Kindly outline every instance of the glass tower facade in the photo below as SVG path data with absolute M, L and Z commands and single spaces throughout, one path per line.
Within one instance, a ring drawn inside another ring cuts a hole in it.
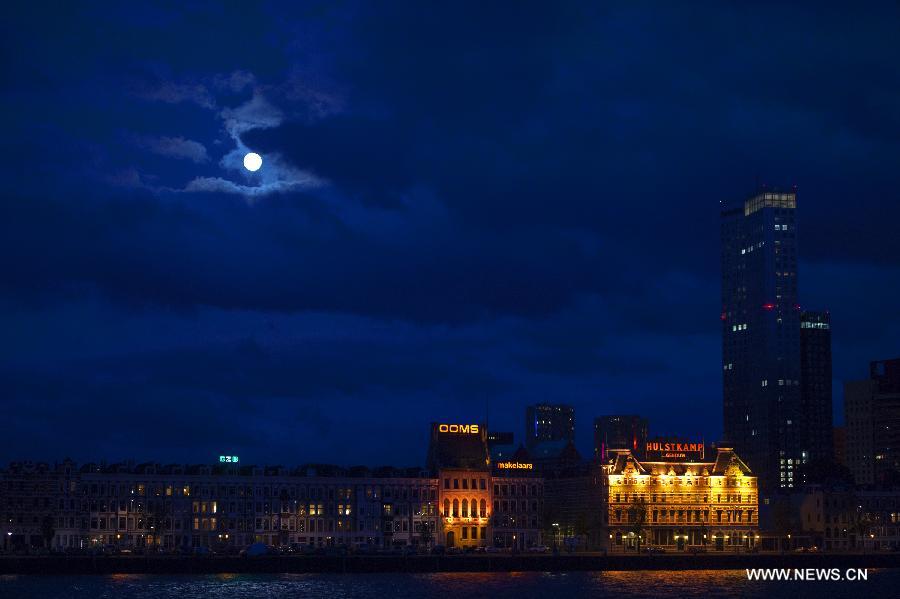
M 796 469 L 803 460 L 800 429 L 803 418 L 801 407 L 800 312 L 797 291 L 797 263 L 796 194 L 765 191 L 735 206 L 725 206 L 721 213 L 722 259 L 722 359 L 725 439 L 746 461 L 751 470 L 758 474 L 763 492 L 794 488 Z

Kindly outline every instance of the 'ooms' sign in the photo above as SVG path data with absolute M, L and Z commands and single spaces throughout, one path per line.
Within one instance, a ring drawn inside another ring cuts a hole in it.
M 451 433 L 474 434 L 479 434 L 479 424 L 438 424 L 438 431 L 441 433 Z

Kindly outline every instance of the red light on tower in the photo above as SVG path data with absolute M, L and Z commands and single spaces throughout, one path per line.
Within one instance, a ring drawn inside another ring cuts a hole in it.
M 773 310 L 775 306 L 773 303 L 767 303 L 763 305 L 763 308 L 766 310 Z

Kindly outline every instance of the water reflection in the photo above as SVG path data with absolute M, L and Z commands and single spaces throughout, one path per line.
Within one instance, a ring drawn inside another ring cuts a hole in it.
M 743 570 L 692 571 L 524 573 L 361 574 L 296 574 L 274 575 L 223 574 L 203 576 L 114 575 L 110 576 L 46 577 L 10 576 L 0 577 L 0 597 L 7 599 L 31 598 L 154 599 L 173 597 L 178 599 L 309 598 L 315 599 L 370 598 L 400 598 L 449 599 L 487 597 L 494 599 L 561 598 L 576 597 L 614 597 L 618 599 L 669 596 L 679 599 L 730 597 L 768 597 L 794 599 L 827 595 L 829 599 L 858 598 L 861 593 L 891 597 L 900 583 L 900 570 L 870 570 L 868 582 L 749 582 Z

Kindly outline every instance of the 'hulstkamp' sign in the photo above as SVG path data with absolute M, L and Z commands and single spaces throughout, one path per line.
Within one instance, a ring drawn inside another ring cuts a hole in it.
M 693 442 L 675 441 L 658 440 L 654 441 L 647 441 L 645 449 L 645 461 L 682 461 L 703 460 L 705 453 L 705 444 L 702 442 Z

